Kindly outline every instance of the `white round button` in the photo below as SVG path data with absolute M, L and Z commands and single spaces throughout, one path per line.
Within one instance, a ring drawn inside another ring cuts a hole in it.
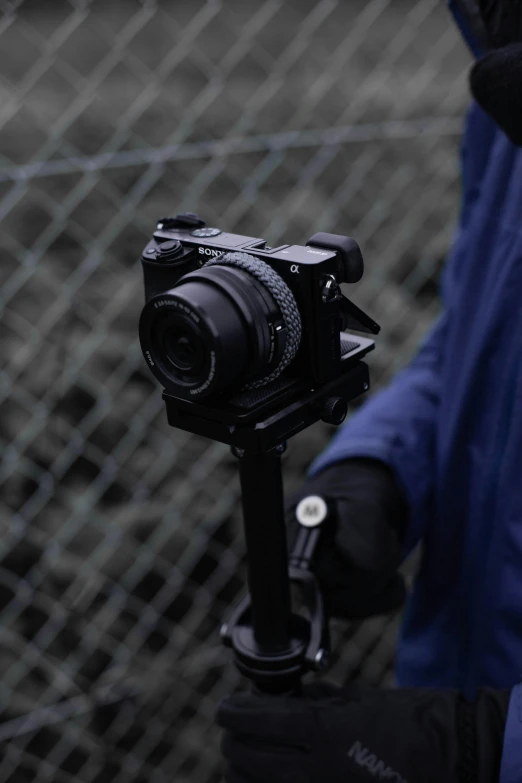
M 299 523 L 306 527 L 314 527 L 320 525 L 326 518 L 328 514 L 328 508 L 326 503 L 321 496 L 312 495 L 302 499 L 296 508 L 296 517 Z

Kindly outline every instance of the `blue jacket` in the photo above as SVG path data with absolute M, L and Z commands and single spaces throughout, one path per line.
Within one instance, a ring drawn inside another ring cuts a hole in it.
M 453 686 L 472 699 L 478 687 L 513 688 L 522 678 L 522 149 L 513 146 L 491 120 L 475 105 L 468 116 L 462 150 L 463 200 L 459 229 L 442 280 L 443 312 L 411 364 L 351 418 L 312 467 L 312 473 L 344 458 L 366 456 L 383 460 L 393 468 L 410 502 L 411 516 L 406 552 L 423 540 L 422 566 L 405 614 L 397 660 L 398 682 L 407 686 Z M 505 774 L 503 780 L 522 780 L 522 694 L 518 689 L 512 698 L 506 754 L 511 749 L 507 764 L 516 776 Z
M 403 684 L 457 686 L 470 697 L 478 686 L 510 687 L 522 678 L 522 149 L 515 148 L 477 106 L 468 117 L 463 150 L 463 206 L 459 231 L 443 277 L 443 312 L 412 363 L 350 419 L 312 467 L 312 473 L 344 458 L 366 456 L 380 459 L 392 466 L 410 502 L 411 520 L 406 547 L 408 552 L 422 539 L 424 546 L 422 568 L 406 613 L 398 659 L 398 677 Z

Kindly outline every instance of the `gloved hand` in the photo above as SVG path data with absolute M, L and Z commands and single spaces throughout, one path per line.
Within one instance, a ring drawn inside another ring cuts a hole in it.
M 517 42 L 522 42 L 522 0 L 479 0 L 480 13 L 486 27 L 491 43 L 494 47 L 499 48 Z
M 295 540 L 300 526 L 295 517 L 295 509 L 300 500 L 309 495 L 321 495 L 333 510 L 332 519 L 323 532 L 318 546 L 313 570 L 318 578 L 327 610 L 330 615 L 355 619 L 388 612 L 397 608 L 403 603 L 406 593 L 403 578 L 396 571 L 401 559 L 401 542 L 407 522 L 408 508 L 391 469 L 381 461 L 370 459 L 348 459 L 327 468 L 306 482 L 287 507 L 290 546 Z
M 384 780 L 399 783 L 498 783 L 509 695 L 507 691 L 481 690 L 475 703 L 467 704 L 456 691 L 418 690 L 372 690 L 356 686 L 343 690 L 322 683 L 304 688 L 302 697 L 277 697 L 242 693 L 225 699 L 218 707 L 217 723 L 226 730 L 221 748 L 227 764 L 225 779 L 227 783 L 362 783 Z
M 482 108 L 491 116 L 515 145 L 522 146 L 522 0 L 479 0 L 480 11 L 492 46 L 492 50 L 479 60 L 472 70 L 470 76 L 470 84 L 473 95 Z

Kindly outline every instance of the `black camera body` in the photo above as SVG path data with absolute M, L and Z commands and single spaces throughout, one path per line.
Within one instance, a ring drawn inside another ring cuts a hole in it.
M 340 283 L 359 281 L 363 272 L 363 259 L 359 248 L 352 238 L 322 233 L 315 234 L 305 246 L 283 244 L 270 248 L 263 239 L 228 233 L 217 228 L 207 227 L 198 216 L 189 213 L 159 220 L 155 233 L 142 254 L 146 303 L 140 321 L 140 339 L 144 355 L 151 370 L 171 396 L 190 401 L 222 407 L 243 399 L 260 400 L 290 386 L 316 388 L 336 379 L 373 348 L 373 342 L 363 337 L 343 334 L 343 329 L 350 327 L 359 331 L 378 333 L 379 326 L 341 294 Z

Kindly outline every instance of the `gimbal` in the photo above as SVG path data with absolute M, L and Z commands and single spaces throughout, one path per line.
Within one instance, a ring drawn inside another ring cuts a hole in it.
M 242 395 L 244 413 L 239 406 L 233 415 L 224 416 L 222 411 L 177 398 L 167 392 L 163 392 L 169 425 L 228 444 L 239 461 L 244 527 L 248 566 L 248 593 L 224 624 L 221 633 L 224 643 L 233 650 L 237 667 L 261 692 L 280 693 L 297 690 L 301 677 L 308 671 L 326 668 L 329 650 L 328 624 L 318 584 L 310 568 L 325 517 L 325 510 L 319 499 L 309 499 L 298 515 L 301 526 L 292 553 L 288 556 L 284 515 L 281 457 L 289 438 L 321 419 L 331 424 L 340 424 L 345 418 L 349 402 L 369 389 L 369 375 L 366 363 L 358 361 L 347 372 L 320 388 L 295 390 L 292 395 L 277 395 L 277 406 L 264 391 Z M 298 613 L 292 612 L 290 584 L 296 584 L 301 590 L 302 606 Z

